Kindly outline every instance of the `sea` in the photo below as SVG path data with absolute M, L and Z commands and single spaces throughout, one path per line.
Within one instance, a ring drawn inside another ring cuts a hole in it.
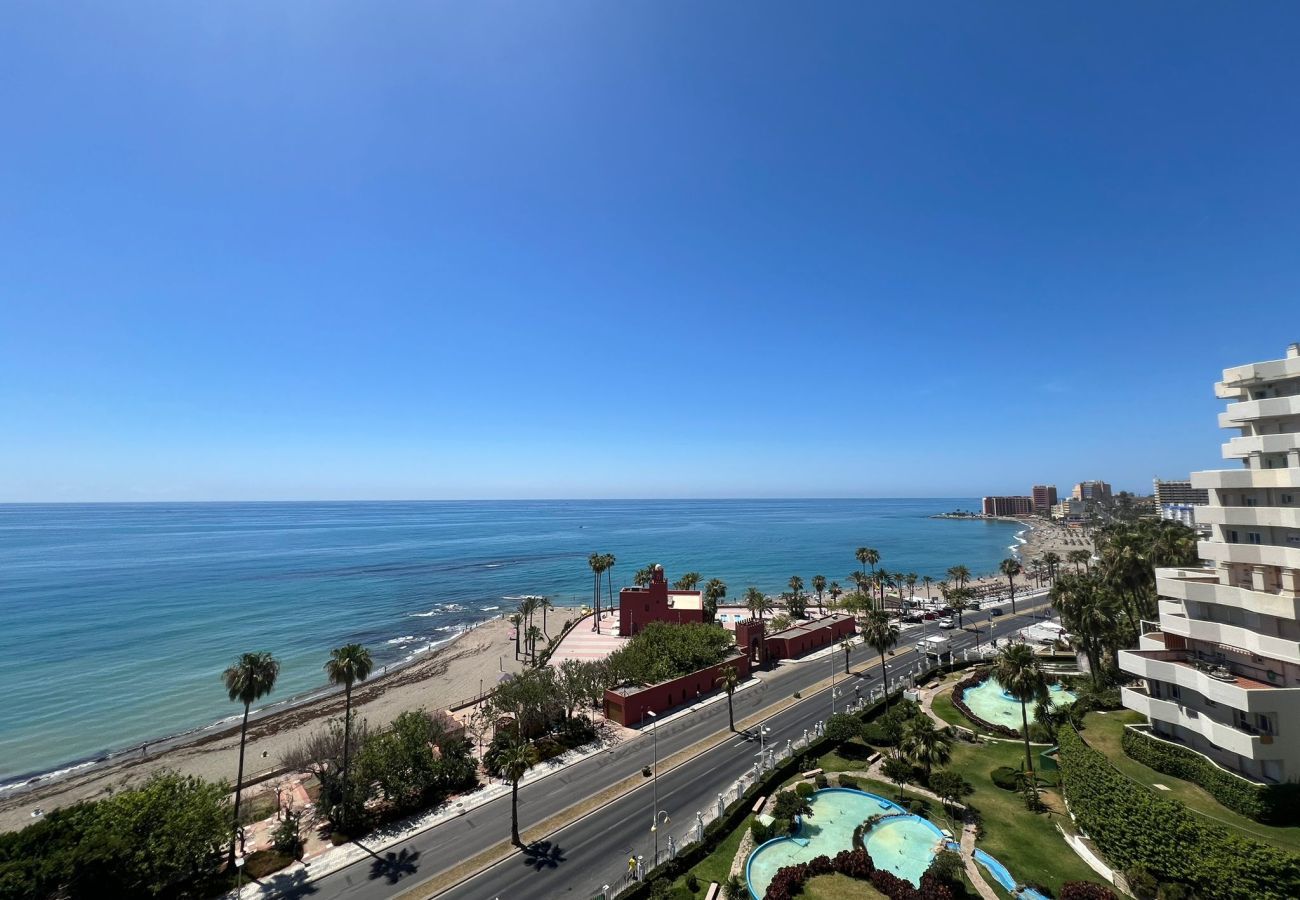
M 975 574 L 992 572 L 1016 545 L 1020 524 L 994 521 L 935 519 L 934 514 L 979 507 L 975 498 L 930 499 L 428 502 L 361 502 L 0 505 L 0 612 L 6 652 L 0 653 L 0 791 L 43 773 L 61 772 L 114 753 L 234 717 L 241 710 L 227 698 L 219 676 L 242 652 L 268 650 L 281 661 L 280 681 L 267 703 L 283 703 L 322 688 L 329 649 L 354 640 L 370 647 L 378 667 L 399 664 L 435 647 L 470 625 L 511 610 L 510 596 L 542 593 L 560 605 L 590 604 L 593 578 L 586 559 L 593 552 L 615 554 L 614 588 L 630 583 L 636 569 L 660 562 L 671 580 L 690 570 L 726 581 L 731 598 L 753 585 L 775 594 L 797 573 L 807 585 L 819 573 L 848 587 L 859 545 L 877 548 L 884 568 L 941 578 L 949 565 L 964 564 Z

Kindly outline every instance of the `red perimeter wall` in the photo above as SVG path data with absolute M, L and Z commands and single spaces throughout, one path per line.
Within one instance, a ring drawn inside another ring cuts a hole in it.
M 765 641 L 765 648 L 768 659 L 773 660 L 796 658 L 806 653 L 835 643 L 842 638 L 855 633 L 855 620 L 850 616 L 826 624 L 808 633 L 786 638 L 778 636 L 768 636 Z
M 653 711 L 657 714 L 717 690 L 717 680 L 723 668 L 730 666 L 736 667 L 742 680 L 749 678 L 750 664 L 747 654 L 740 654 L 714 666 L 694 672 L 676 679 L 647 687 L 634 692 L 620 693 L 613 690 L 606 690 L 604 701 L 604 711 L 607 718 L 622 725 L 629 726 L 640 724 L 647 716 L 647 711 Z

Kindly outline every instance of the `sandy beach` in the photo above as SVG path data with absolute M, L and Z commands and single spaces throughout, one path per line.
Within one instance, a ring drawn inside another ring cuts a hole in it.
M 407 666 L 378 673 L 353 689 L 354 709 L 373 726 L 384 726 L 404 710 L 419 708 L 434 711 L 475 699 L 481 691 L 489 691 L 503 673 L 523 671 L 525 663 L 515 659 L 513 628 L 507 619 L 492 619 L 464 633 Z M 30 824 L 35 807 L 50 810 L 137 784 L 156 772 L 169 769 L 211 780 L 225 779 L 233 783 L 237 767 L 239 728 L 235 725 L 149 746 L 146 753 L 122 755 L 106 762 L 0 794 L 0 830 L 14 830 Z M 280 771 L 282 758 L 310 734 L 323 727 L 326 719 L 343 713 L 343 695 L 338 691 L 250 720 L 246 756 L 247 780 Z M 553 636 L 582 611 L 575 607 L 557 607 L 547 614 L 546 631 Z

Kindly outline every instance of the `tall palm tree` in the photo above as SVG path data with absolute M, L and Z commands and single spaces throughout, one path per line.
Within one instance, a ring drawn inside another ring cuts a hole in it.
M 840 642 L 839 647 L 843 650 L 845 657 L 845 673 L 846 675 L 850 674 L 850 654 L 852 647 L 851 639 L 847 637 Z
M 542 628 L 543 632 L 549 640 L 549 635 L 546 624 L 547 611 L 554 608 L 554 602 L 548 597 L 542 596 L 537 599 L 537 607 L 543 611 L 543 624 Z
M 871 610 L 861 624 L 864 641 L 880 655 L 882 670 L 882 684 L 885 689 L 884 705 L 887 712 L 888 706 L 888 686 L 886 653 L 897 644 L 900 632 L 899 626 L 891 621 L 883 610 Z
M 703 592 L 703 599 L 708 622 L 712 622 L 716 616 L 716 612 L 719 601 L 726 597 L 727 586 L 721 579 L 712 578 L 705 585 Z
M 726 666 L 721 671 L 715 684 L 725 690 L 728 702 L 729 725 L 731 732 L 735 732 L 733 704 L 733 695 L 740 682 L 740 677 L 735 666 Z
M 594 581 L 594 625 L 593 630 L 600 634 L 601 622 L 601 576 L 604 572 L 606 567 L 606 555 L 591 552 L 588 559 L 588 564 L 593 573 Z
M 959 628 L 964 628 L 964 611 L 970 607 L 970 599 L 974 589 L 963 587 L 949 589 L 947 593 L 947 603 L 949 610 L 957 615 Z
M 832 581 L 828 588 L 831 598 L 831 603 L 833 607 L 837 604 L 838 600 L 842 593 L 842 589 L 838 582 Z
M 366 680 L 373 669 L 373 661 L 369 650 L 356 642 L 331 650 L 331 658 L 324 666 L 329 681 L 336 685 L 343 685 L 345 692 L 344 750 L 342 781 L 344 801 L 343 808 L 345 817 L 349 805 L 347 801 L 350 757 L 351 695 L 354 683 Z
M 827 585 L 825 575 L 814 575 L 811 583 L 813 589 L 817 594 L 819 613 L 824 615 L 823 594 Z
M 615 599 L 612 587 L 612 570 L 616 562 L 616 558 L 614 554 L 604 554 L 602 557 L 602 569 L 606 573 L 608 590 L 607 595 L 607 603 L 612 609 Z
M 867 587 L 870 582 L 870 577 L 864 570 L 858 570 L 850 573 L 849 578 L 854 584 L 858 593 L 865 596 L 867 592 Z
M 756 586 L 748 586 L 744 596 L 747 608 L 753 616 L 762 621 L 764 613 L 770 611 L 773 607 L 772 601 L 761 591 Z
M 244 653 L 235 664 L 225 670 L 222 677 L 230 700 L 243 703 L 244 709 L 241 727 L 238 769 L 234 805 L 234 830 L 227 865 L 233 867 L 239 828 L 239 815 L 244 764 L 247 725 L 251 704 L 273 690 L 279 671 L 279 664 L 269 652 Z
M 650 584 L 653 579 L 653 572 L 651 566 L 636 570 L 634 574 L 634 585 L 638 587 L 644 587 Z
M 795 607 L 801 607 L 802 593 L 804 585 L 803 579 L 797 575 L 792 575 L 787 583 L 791 590 Z
M 1057 568 L 1061 561 L 1060 556 L 1054 552 L 1046 552 L 1043 557 L 1043 561 L 1047 568 L 1047 576 L 1049 580 L 1054 581 L 1057 573 Z
M 930 587 L 934 583 L 934 579 L 930 576 L 926 575 L 921 578 L 925 591 L 927 600 L 931 599 Z
M 674 589 L 679 590 L 694 590 L 701 577 L 699 572 L 687 572 L 674 585 Z
M 503 777 L 510 781 L 512 786 L 511 803 L 511 839 L 513 846 L 522 847 L 518 824 L 518 791 L 519 783 L 523 776 L 538 760 L 538 754 L 531 742 L 517 738 L 504 744 L 497 754 L 496 764 Z
M 945 766 L 951 759 L 951 742 L 943 731 L 939 730 L 928 716 L 922 715 L 910 719 L 905 727 L 900 744 L 900 748 L 905 756 L 924 770 L 927 781 L 934 766 Z
M 1014 577 L 1022 573 L 1022 566 L 1018 560 L 1014 558 L 1006 558 L 1000 563 L 999 568 L 1000 572 L 1006 576 L 1008 580 L 1012 612 L 1014 616 L 1016 614 L 1015 597 L 1015 586 Z
M 529 627 L 527 635 L 529 646 L 529 654 L 531 659 L 536 663 L 536 646 L 538 639 L 542 637 L 544 633 L 535 625 Z
M 950 580 L 956 583 L 956 587 L 964 587 L 970 578 L 970 571 L 965 565 L 956 565 L 951 567 L 947 570 L 947 574 Z
M 1074 564 L 1076 574 L 1078 574 L 1080 564 L 1087 564 L 1090 571 L 1091 552 L 1085 549 L 1070 550 L 1067 556 L 1068 561 Z
M 993 668 L 993 673 L 1002 689 L 1020 702 L 1022 709 L 1022 732 L 1025 748 L 1026 767 L 1030 784 L 1034 784 L 1027 714 L 1027 706 L 1031 703 L 1046 702 L 1049 696 L 1047 681 L 1039 660 L 1035 655 L 1031 646 L 1024 643 L 1013 643 L 1000 651 Z
M 521 641 L 523 617 L 517 612 L 511 614 L 507 617 L 514 629 L 516 645 L 515 658 L 518 659 L 521 651 Z
M 871 580 L 878 590 L 878 608 L 883 610 L 885 607 L 885 588 L 889 581 L 889 573 L 882 568 L 873 572 L 871 576 Z
M 909 594 L 908 599 L 910 604 L 914 599 L 915 587 L 918 580 L 918 575 L 914 572 L 908 572 L 904 578 Z

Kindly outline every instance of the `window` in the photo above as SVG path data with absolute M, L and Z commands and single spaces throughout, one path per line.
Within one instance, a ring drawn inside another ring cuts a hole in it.
M 1237 530 L 1229 530 L 1227 533 L 1227 538 L 1229 543 L 1239 543 L 1239 538 Z
M 1281 494 L 1281 504 L 1288 505 L 1293 503 L 1293 495 L 1289 494 Z
M 1179 685 L 1175 684 L 1170 684 L 1169 689 L 1171 698 L 1175 700 L 1181 700 L 1181 690 Z
M 1247 536 L 1249 543 L 1257 545 L 1261 544 L 1262 542 L 1261 534 L 1256 532 L 1249 532 Z

